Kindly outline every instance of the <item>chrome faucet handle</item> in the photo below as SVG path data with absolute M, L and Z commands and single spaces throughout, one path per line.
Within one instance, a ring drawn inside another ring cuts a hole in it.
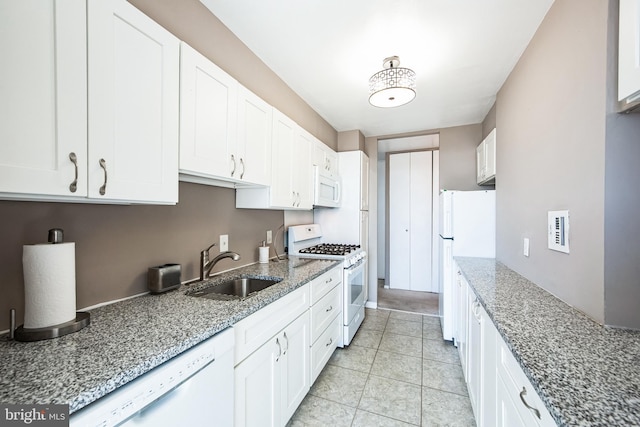
M 204 261 L 202 262 L 207 262 L 209 259 L 209 252 L 212 247 L 216 246 L 216 243 L 214 243 L 209 246 L 209 247 L 202 251 L 201 252 L 201 259 Z

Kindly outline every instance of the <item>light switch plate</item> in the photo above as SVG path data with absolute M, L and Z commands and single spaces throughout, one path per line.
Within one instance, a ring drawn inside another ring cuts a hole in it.
M 569 210 L 563 210 L 561 211 L 548 211 L 548 247 L 549 249 L 565 253 L 569 253 Z
M 220 252 L 224 252 L 229 250 L 228 235 L 220 235 L 220 239 L 219 244 Z
M 272 242 L 272 230 L 267 230 L 266 235 L 266 242 L 267 244 L 271 244 Z
M 523 255 L 527 257 L 529 256 L 530 243 L 529 238 L 524 238 L 523 243 Z

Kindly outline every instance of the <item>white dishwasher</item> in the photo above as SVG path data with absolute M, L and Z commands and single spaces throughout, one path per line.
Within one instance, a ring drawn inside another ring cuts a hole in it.
M 160 427 L 187 426 L 191 427 L 204 426 L 233 427 L 234 393 L 233 350 L 234 342 L 234 334 L 231 327 L 166 362 L 75 413 L 70 416 L 70 426 L 80 427 L 107 426 L 147 426 Z

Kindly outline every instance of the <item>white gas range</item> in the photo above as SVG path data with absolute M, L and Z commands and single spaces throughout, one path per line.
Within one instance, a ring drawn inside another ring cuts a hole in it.
M 365 303 L 367 253 L 358 245 L 343 244 L 323 241 L 321 225 L 317 224 L 309 224 L 289 227 L 288 232 L 288 252 L 290 256 L 297 256 L 303 258 L 343 260 L 343 341 L 341 347 L 350 343 L 364 319 L 365 313 L 364 307 Z

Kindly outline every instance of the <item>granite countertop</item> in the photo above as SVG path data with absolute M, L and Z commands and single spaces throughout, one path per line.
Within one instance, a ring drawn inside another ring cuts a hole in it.
M 12 341 L 5 335 L 0 338 L 0 402 L 20 404 L 69 404 L 70 414 L 219 332 L 338 265 L 340 261 L 306 260 L 293 257 L 285 261 L 250 265 L 215 276 L 208 280 L 212 284 L 244 274 L 284 278 L 281 282 L 241 301 L 222 301 L 186 296 L 185 292 L 191 285 L 183 285 L 178 289 L 157 295 L 146 295 L 104 306 L 91 310 L 91 324 L 77 333 L 50 340 L 29 343 Z
M 505 266 L 493 259 L 467 258 L 456 258 L 459 267 L 501 335 L 559 426 L 640 426 L 640 331 L 634 331 L 604 327 Z

